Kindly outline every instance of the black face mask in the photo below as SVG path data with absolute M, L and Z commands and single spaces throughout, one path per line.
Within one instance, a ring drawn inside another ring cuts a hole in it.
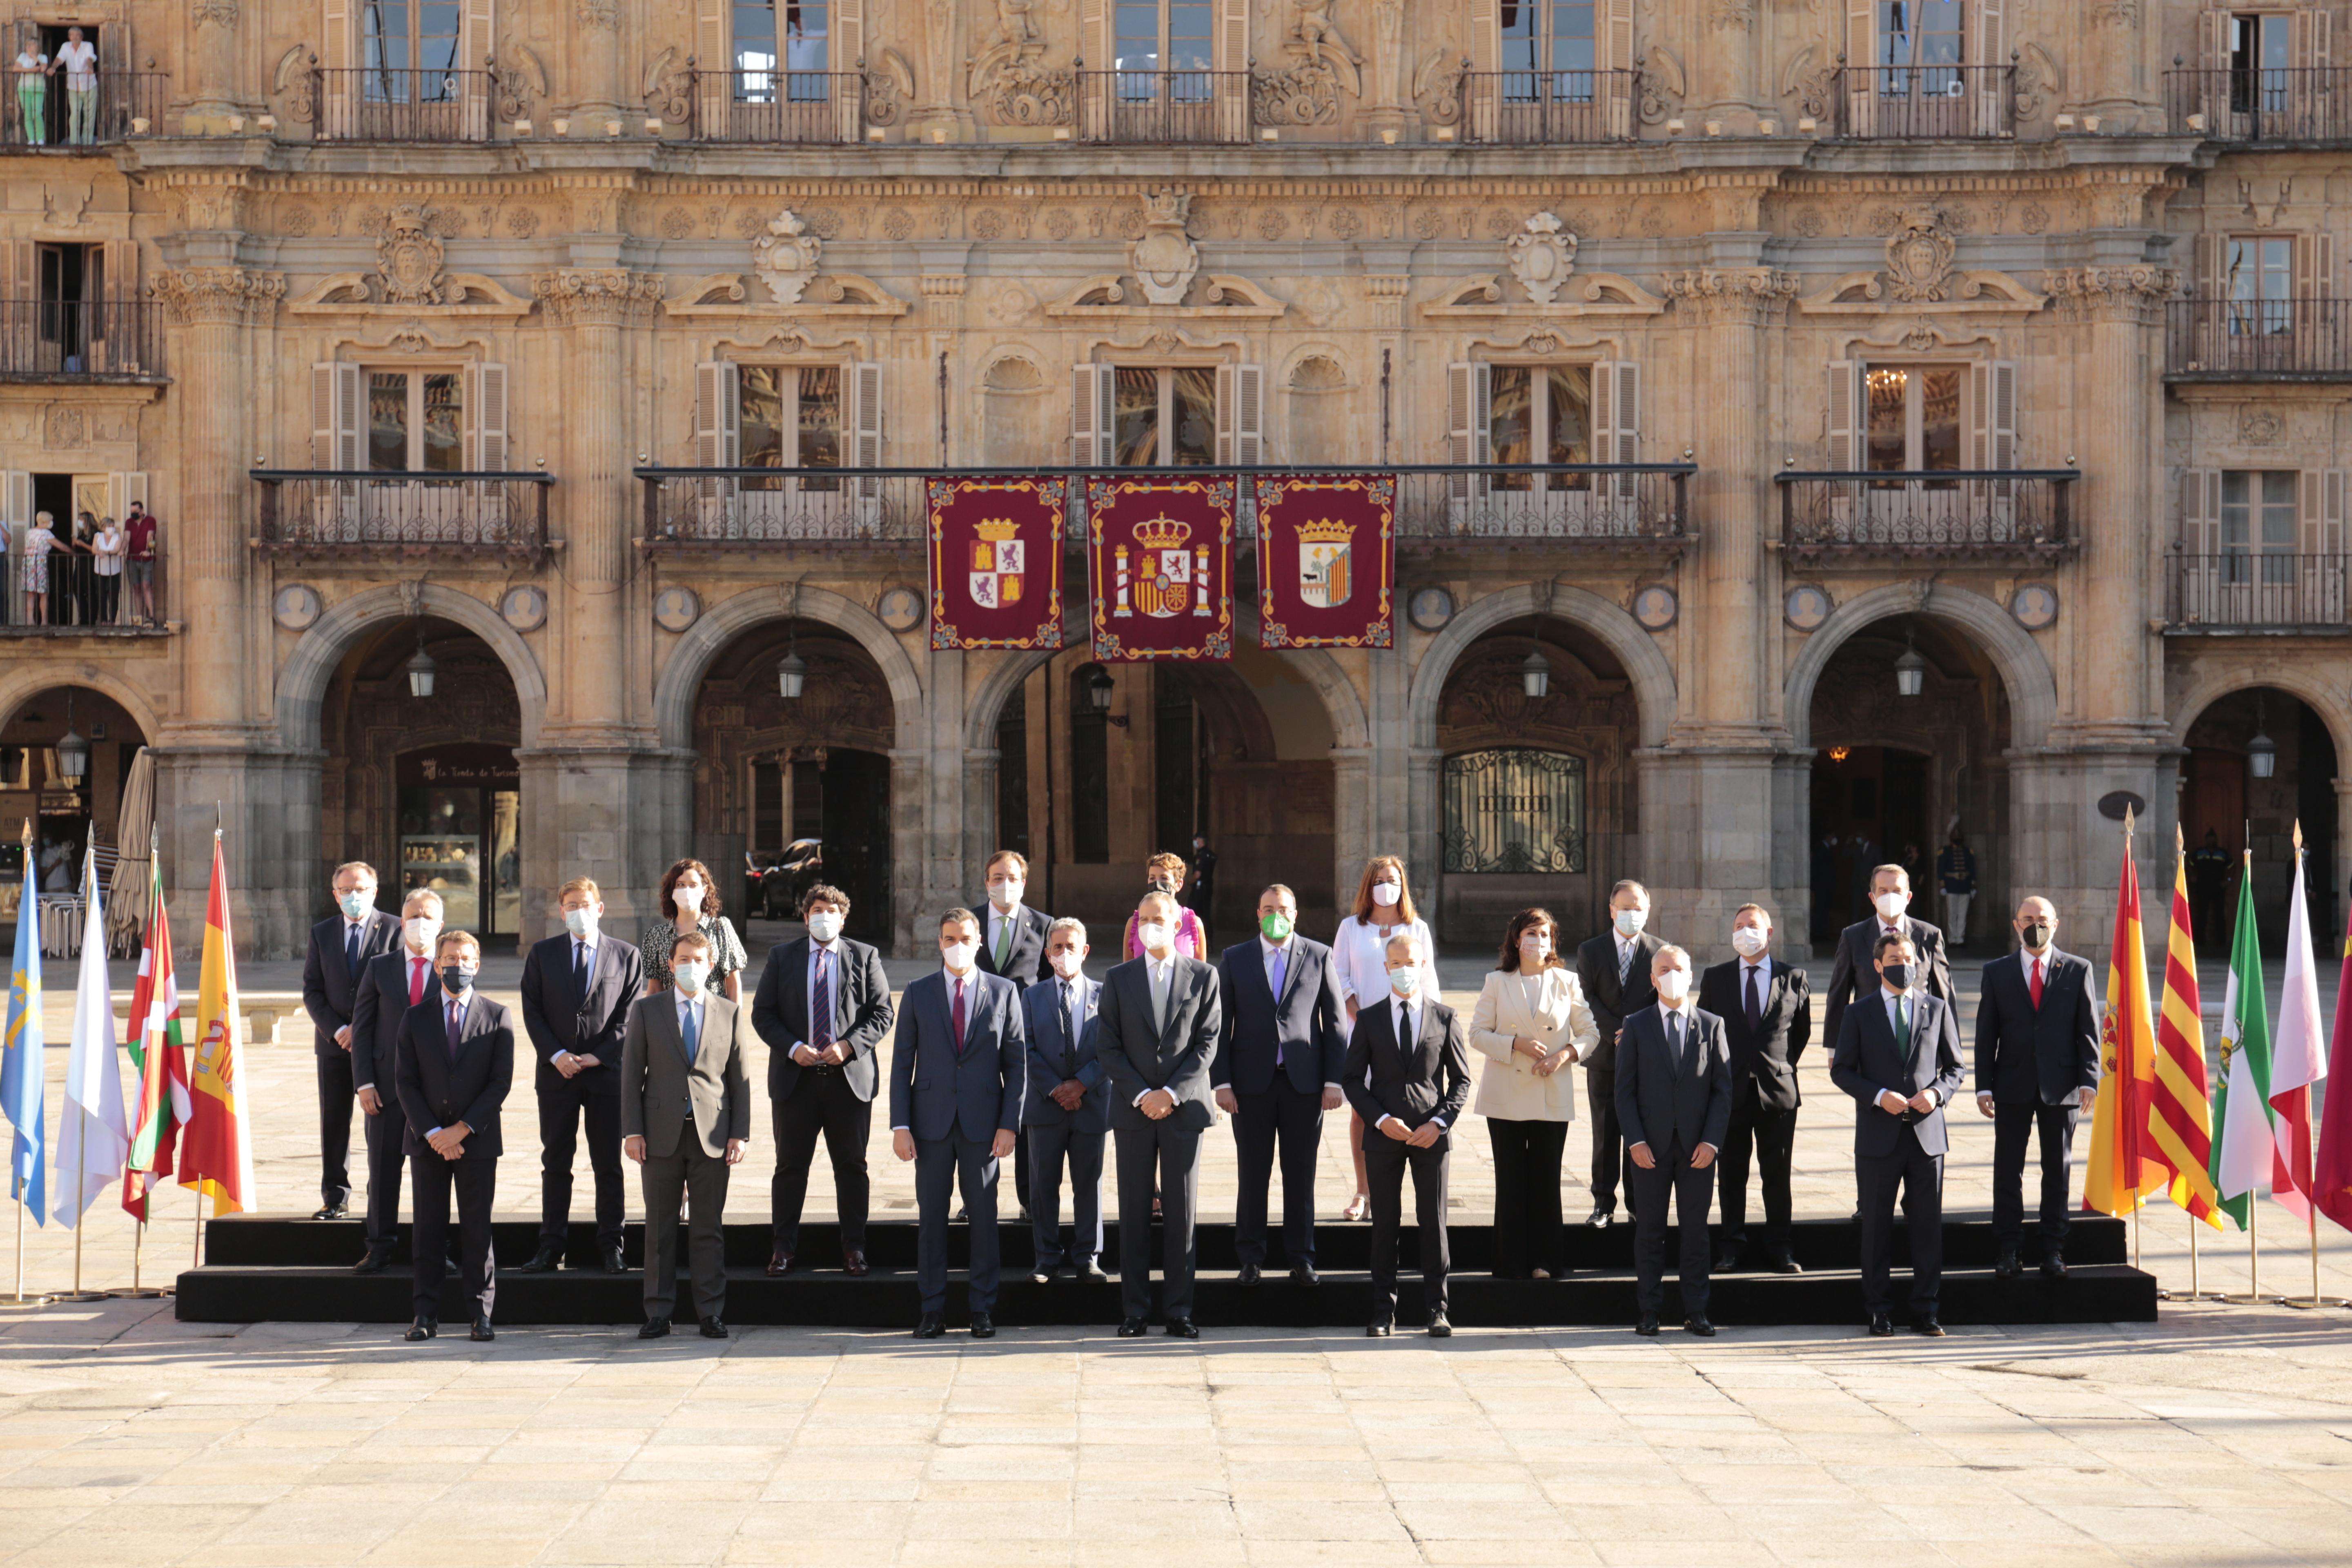
M 2037 951 L 2046 948 L 2050 942 L 2052 933 L 2050 924 L 2040 922 L 2028 924 L 2023 930 L 2022 936 L 2026 948 Z
M 452 997 L 459 995 L 472 984 L 478 972 L 478 964 L 451 963 L 441 966 L 438 974 L 446 992 Z
M 1908 991 L 1912 981 L 1912 965 L 1906 963 L 1896 963 L 1889 962 L 1881 968 L 1882 976 L 1885 983 L 1898 990 Z

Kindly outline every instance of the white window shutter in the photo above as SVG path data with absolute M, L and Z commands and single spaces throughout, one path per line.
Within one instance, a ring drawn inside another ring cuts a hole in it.
M 11 546 L 20 551 L 25 529 L 33 520 L 33 474 L 28 470 L 7 470 L 0 474 L 0 521 L 6 523 Z M 5 592 L 6 584 L 0 584 L 0 592 Z
M 1111 405 L 1115 370 L 1109 365 L 1081 363 L 1074 366 L 1072 413 L 1071 462 L 1077 467 L 1103 467 L 1111 464 Z
M 2294 12 L 2291 26 L 2292 56 L 2296 68 L 2308 70 L 2324 69 L 2331 65 L 2332 13 L 2327 9 L 2314 7 Z M 2325 89 L 2307 88 L 2305 91 L 2315 95 Z
M 1218 105 L 1220 140 L 1246 141 L 1250 138 L 1251 83 L 1248 73 L 1251 66 L 1251 0 L 1218 0 L 1220 19 L 1213 51 L 1217 70 L 1215 95 Z
M 695 415 L 696 466 L 702 468 L 732 468 L 740 465 L 740 406 L 737 366 L 728 362 L 702 362 L 697 365 Z
M 2327 470 L 2304 469 L 2299 472 L 2297 551 L 2307 557 L 2323 552 L 2323 499 Z
M 148 475 L 143 472 L 117 471 L 108 475 L 109 514 L 119 521 L 126 518 L 131 505 L 135 501 L 143 508 L 148 506 Z
M 2225 6 L 2215 6 L 2200 13 L 2197 20 L 2198 68 L 2202 73 L 2226 70 L 2230 64 L 2231 49 L 2231 27 L 2234 14 Z
M 1499 90 L 1490 76 L 1483 85 L 1474 79 L 1462 81 L 1459 90 L 1464 94 L 1465 134 L 1474 142 L 1489 142 L 1496 139 Z M 1471 43 L 1472 70 L 1481 73 L 1494 73 L 1500 68 L 1500 29 L 1496 0 L 1472 0 Z
M 1827 468 L 1835 471 L 1857 471 L 1866 465 L 1863 424 L 1866 415 L 1863 389 L 1864 363 L 1857 361 L 1832 361 L 1828 363 L 1827 436 Z
M 2184 552 L 2193 557 L 2208 557 L 2219 552 L 2219 498 L 2221 472 L 2213 468 L 2189 468 L 2182 472 L 2180 541 Z
M 23 310 L 40 298 L 37 245 L 29 240 L 11 239 L 0 242 L 0 258 L 4 258 L 5 298 Z
M 1215 460 L 1223 466 L 1235 462 L 1236 439 L 1235 435 L 1238 397 L 1235 384 L 1235 366 L 1220 364 L 1215 371 L 1215 423 L 1214 440 Z
M 697 0 L 696 56 L 698 101 L 695 106 L 701 121 L 699 134 L 718 137 L 729 132 L 735 62 L 730 39 L 729 0 Z
M 1592 461 L 1603 464 L 1629 464 L 1638 461 L 1639 366 L 1633 361 L 1601 361 L 1592 367 Z M 1595 487 L 1596 492 L 1618 502 L 1631 502 L 1639 489 L 1633 475 L 1610 475 Z
M 1847 18 L 1845 42 L 1848 134 L 1858 136 L 1869 136 L 1874 129 L 1874 110 L 1877 85 L 1874 13 L 1879 0 L 1846 0 Z
M 348 139 L 354 132 L 350 100 L 351 71 L 354 62 L 354 21 L 351 0 L 322 0 L 321 36 L 319 61 L 324 86 L 314 111 L 317 117 L 313 133 L 331 139 Z
M 833 31 L 825 68 L 835 74 L 835 82 L 842 88 L 835 96 L 841 142 L 855 145 L 864 141 L 863 82 L 843 82 L 841 73 L 856 73 L 862 69 L 865 58 L 864 27 L 864 0 L 835 0 L 831 23 Z
M 2332 297 L 2334 290 L 2334 235 L 2325 232 L 2299 233 L 2294 237 L 2293 259 L 2293 290 L 2297 299 L 2322 300 Z
M 2000 68 L 2009 63 L 2004 43 L 2002 0 L 1977 0 L 1977 31 L 1974 51 L 1968 63 L 1976 67 L 1976 135 L 1995 136 L 2010 129 L 2003 117 L 2006 79 Z
M 1263 462 L 1263 367 L 1255 364 L 1221 365 L 1217 368 L 1216 448 L 1219 464 L 1254 466 Z
M 1631 73 L 1635 65 L 1634 0 L 1607 0 L 1606 11 L 1601 21 L 1602 33 L 1601 60 L 1603 69 L 1613 72 Z M 1634 96 L 1628 86 L 1633 79 L 1629 74 L 1605 78 L 1595 88 L 1607 95 L 1607 130 L 1612 137 L 1625 138 L 1633 135 Z
M 849 466 L 859 468 L 874 468 L 883 466 L 883 431 L 882 364 L 878 362 L 856 362 L 851 365 L 849 378 L 851 395 Z M 856 493 L 861 501 L 879 504 L 882 480 L 870 476 L 854 481 Z
M 311 391 L 312 466 L 323 470 L 354 471 L 364 465 L 360 445 L 361 368 L 355 364 L 320 362 L 312 366 Z
M 2346 552 L 2347 504 L 2352 504 L 2352 498 L 2347 498 L 2347 470 L 2343 468 L 2321 469 L 2322 496 L 2320 527 L 2316 552 L 2331 558 L 2340 557 Z
M 1989 468 L 2011 469 L 2018 467 L 2017 363 L 1999 360 L 1990 363 Z
M 473 437 L 467 461 L 477 471 L 504 471 L 509 466 L 509 417 L 507 366 L 499 363 L 484 363 L 473 368 L 467 413 Z
M 1457 362 L 1448 366 L 1448 463 L 1465 470 L 1491 461 L 1491 367 L 1484 363 Z M 1488 489 L 1488 475 L 1463 470 L 1448 477 L 1449 493 L 1454 500 L 1465 500 L 1484 496 Z
M 494 0 L 465 0 L 460 60 L 461 68 L 468 73 L 464 99 L 465 132 L 470 138 L 488 139 L 492 96 L 488 74 L 491 68 L 494 45 Z

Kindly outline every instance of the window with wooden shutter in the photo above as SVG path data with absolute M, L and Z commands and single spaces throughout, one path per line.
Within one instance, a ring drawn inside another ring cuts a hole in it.
M 2336 297 L 2334 247 L 2334 235 L 2325 232 L 2300 233 L 2294 237 L 2293 283 L 2294 297 L 2303 300 L 2325 300 Z
M 863 0 L 834 0 L 831 19 L 832 32 L 829 68 L 838 74 L 861 70 L 865 62 Z M 854 84 L 835 95 L 840 140 L 845 144 L 856 144 L 865 140 L 863 84 Z
M 362 368 L 352 363 L 322 363 L 312 366 L 311 416 L 313 468 L 343 472 L 357 471 L 364 466 L 362 448 Z
M 12 556 L 21 556 L 26 531 L 33 521 L 33 474 L 27 470 L 7 470 L 0 473 L 0 521 L 6 529 L 5 552 Z M 19 577 L 13 569 L 0 584 L 0 605 L 8 604 Z
M 1862 384 L 1864 364 L 1855 361 L 1832 361 L 1828 366 L 1826 437 L 1826 468 L 1837 471 L 1855 471 L 1865 467 L 1863 428 L 1865 403 Z
M 2293 58 L 2296 68 L 2307 71 L 2325 70 L 2332 65 L 2332 13 L 2326 8 L 2314 7 L 2294 12 L 2292 33 Z M 2312 85 L 2307 90 L 2318 88 L 2315 79 L 2305 76 L 2302 80 Z
M 1970 417 L 1972 429 L 1969 466 L 1981 469 L 2006 469 L 2017 468 L 2016 410 L 2016 365 L 2013 361 L 1980 362 L 1971 366 Z
M 697 0 L 695 62 L 698 68 L 696 111 L 700 119 L 699 134 L 713 137 L 731 134 L 730 110 L 734 81 L 728 20 L 728 0 Z
M 1594 439 L 1591 444 L 1592 461 L 1605 464 L 1632 464 L 1639 461 L 1640 376 L 1636 362 L 1621 360 L 1599 362 L 1592 374 Z M 1631 505 L 1637 493 L 1637 476 L 1618 474 L 1607 476 L 1598 489 L 1601 495 L 1621 505 Z
M 849 467 L 870 469 L 883 466 L 884 409 L 882 393 L 882 365 L 877 362 L 856 362 L 850 368 Z M 859 521 L 869 526 L 877 521 L 883 480 L 871 475 L 853 480 L 854 494 L 860 504 Z
M 461 68 L 467 72 L 463 106 L 465 136 L 472 140 L 488 140 L 490 134 L 491 92 L 488 77 L 494 50 L 494 0 L 466 0 L 459 59 Z
M 469 431 L 467 463 L 473 469 L 488 472 L 502 471 L 508 468 L 509 436 L 508 373 L 504 363 L 486 363 L 474 367 L 471 374 L 473 384 L 467 405 Z
M 120 521 L 127 518 L 130 506 L 135 502 L 144 508 L 150 508 L 148 493 L 148 476 L 145 472 L 118 471 L 108 475 L 108 510 L 105 514 Z
M 1071 424 L 1071 461 L 1076 467 L 1109 467 L 1112 418 L 1111 410 L 1113 366 L 1082 363 L 1074 366 Z
M 1875 12 L 1878 0 L 1846 0 L 1845 56 L 1846 134 L 1860 137 L 1871 136 L 1875 126 L 1876 66 L 1877 61 Z
M 696 367 L 695 465 L 702 468 L 740 467 L 740 415 L 737 365 L 724 362 L 703 362 Z
M 1483 497 L 1488 489 L 1488 476 L 1473 470 L 1475 466 L 1491 461 L 1491 367 L 1484 363 L 1457 362 L 1448 366 L 1448 434 L 1447 462 L 1457 470 L 1448 478 L 1450 500 L 1465 504 Z
M 1975 0 L 1977 14 L 1972 63 L 1976 66 L 1975 134 L 1981 137 L 2001 136 L 2011 129 L 2005 113 L 2007 82 L 2001 68 L 2009 62 L 2004 42 L 2002 0 Z
M 18 321 L 30 321 L 30 305 L 39 300 L 38 247 L 30 240 L 10 239 L 0 242 L 0 266 L 5 268 L 5 299 L 19 314 Z M 28 336 L 24 327 L 15 330 Z
M 1217 373 L 1217 462 L 1252 467 L 1264 462 L 1262 367 L 1253 364 L 1219 366 Z
M 2177 624 L 2210 624 L 2218 617 L 2221 471 L 2215 468 L 2186 468 L 2181 475 L 2177 595 L 2172 617 Z
M 354 20 L 351 0 L 322 0 L 321 30 L 319 68 L 323 74 L 321 89 L 315 109 L 314 133 L 323 139 L 348 139 L 354 130 L 351 88 L 354 54 Z

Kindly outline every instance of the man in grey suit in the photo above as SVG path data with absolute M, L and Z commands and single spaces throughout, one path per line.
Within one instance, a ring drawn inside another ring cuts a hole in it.
M 2058 915 L 2049 900 L 2036 896 L 2022 900 L 2012 922 L 2021 941 L 2020 952 L 1988 963 L 1982 971 L 1975 1043 L 1975 1076 L 1979 1110 L 1994 1121 L 1993 1218 L 1998 1248 L 1996 1276 L 2014 1279 L 2024 1272 L 2018 1254 L 2023 1216 L 2022 1179 L 2029 1134 L 2038 1131 L 2041 1160 L 2040 1226 L 2044 1277 L 2063 1279 L 2073 1139 L 2080 1115 L 2094 1106 L 2100 1070 L 2100 1022 L 2093 1003 L 2091 967 L 2084 959 L 2054 949 Z
M 1861 1198 L 1861 1276 L 1872 1335 L 1890 1335 L 1892 1226 L 1896 1187 L 1901 1184 L 1913 1263 L 1912 1311 L 1914 1331 L 1930 1337 L 1943 1336 L 1937 1311 L 1942 1258 L 1940 1178 L 1948 1142 L 1943 1109 L 1961 1081 L 1957 1020 L 1949 1003 L 1919 991 L 1917 949 L 1907 936 L 1889 931 L 1876 940 L 1872 959 L 1881 984 L 1877 997 L 1846 1011 L 1832 1059 L 1832 1082 L 1857 1101 L 1854 1142 L 1857 1184 Z
M 625 1024 L 616 1089 L 624 1154 L 639 1164 L 646 1220 L 644 1340 L 668 1336 L 677 1291 L 680 1196 L 688 1202 L 691 1287 L 703 1338 L 726 1339 L 723 1214 L 730 1168 L 740 1161 L 749 1134 L 751 1109 L 745 1059 L 754 1036 L 747 1008 L 708 988 L 711 946 L 698 932 L 678 937 L 670 961 L 673 986 L 635 1002 Z
M 958 907 L 942 915 L 938 936 L 943 968 L 907 986 L 897 1023 L 889 1070 L 893 1148 L 899 1160 L 915 1163 L 919 1218 L 918 1276 L 922 1311 L 914 1337 L 929 1340 L 944 1334 L 947 1286 L 947 1233 L 954 1188 L 960 1184 L 970 1218 L 969 1325 L 974 1338 L 993 1337 L 992 1313 L 999 1285 L 998 1163 L 1011 1156 L 1021 1127 L 1027 1068 L 1021 993 L 1010 981 L 977 970 L 980 924 L 973 912 Z
M 1103 1068 L 1096 1054 L 1098 984 L 1086 978 L 1082 966 L 1089 950 L 1085 925 L 1066 916 L 1050 923 L 1045 951 L 1050 974 L 1023 994 L 1029 1079 L 1023 1107 L 1023 1135 L 1029 1155 L 1032 1186 L 1027 1197 L 1035 1249 L 1032 1281 L 1043 1285 L 1055 1277 L 1105 1280 L 1098 1260 L 1102 1247 L 1101 1174 L 1108 1123 Z M 1073 1194 L 1073 1242 L 1066 1251 L 1060 1235 L 1060 1181 L 1066 1160 Z
M 1144 955 L 1110 969 L 1102 987 L 1097 1010 L 1097 1053 L 1108 1081 L 1108 1110 L 1116 1144 L 1121 1252 L 1122 1318 L 1119 1337 L 1141 1337 L 1150 1309 L 1149 1244 L 1156 1174 L 1162 1208 L 1165 1331 L 1171 1336 L 1196 1340 L 1193 1310 L 1195 1254 L 1194 1233 L 1201 1136 L 1214 1121 L 1210 1079 L 1223 1017 L 1216 972 L 1207 963 L 1176 954 L 1173 945 L 1180 908 L 1171 895 L 1156 889 L 1140 900 L 1136 916 L 1137 937 Z
M 1727 1136 L 1733 1099 L 1728 1043 L 1721 1017 L 1698 1008 L 1691 999 L 1692 965 L 1685 951 L 1669 944 L 1659 949 L 1651 964 L 1655 1004 L 1626 1017 L 1619 1034 L 1614 1090 L 1633 1180 L 1639 1334 L 1653 1338 L 1659 1332 L 1668 1200 L 1671 1194 L 1679 1228 L 1680 1285 L 1685 1331 L 1706 1338 L 1717 1332 L 1706 1312 L 1710 1291 L 1708 1216 L 1715 1178 L 1711 1169 Z

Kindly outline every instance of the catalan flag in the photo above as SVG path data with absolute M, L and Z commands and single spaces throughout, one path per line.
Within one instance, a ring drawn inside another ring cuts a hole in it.
M 2157 1026 L 2157 1054 L 2147 1123 L 2147 1156 L 2171 1172 L 2168 1196 L 2193 1217 L 2219 1227 L 2217 1196 L 2210 1173 L 2211 1133 L 2200 993 L 2184 858 L 2178 866 L 2172 903 L 2164 993 Z
M 2147 1194 L 2165 1189 L 2168 1176 L 2146 1134 L 2155 1080 L 2155 1060 L 2138 879 L 2130 850 L 2131 820 L 2127 814 L 2116 917 L 2108 960 L 2108 985 L 2101 1049 L 2102 1068 L 2084 1183 L 2084 1209 L 2119 1216 L 2137 1211 Z
M 178 1184 L 214 1197 L 214 1214 L 243 1212 L 256 1203 L 250 1120 L 243 1058 L 244 1045 L 223 853 L 216 832 L 200 973 L 191 1119 L 182 1141 Z

